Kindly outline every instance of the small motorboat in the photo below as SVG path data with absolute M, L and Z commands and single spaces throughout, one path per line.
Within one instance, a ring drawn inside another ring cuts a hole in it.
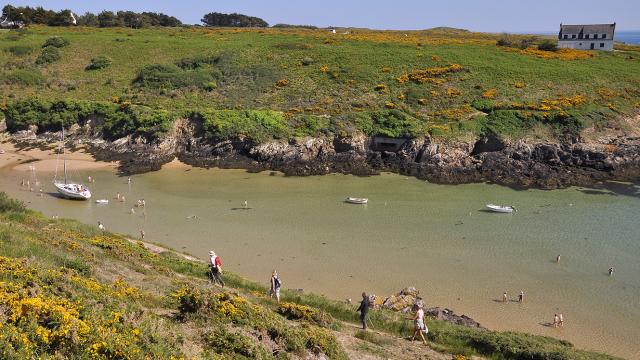
M 94 201 L 97 203 L 100 204 L 108 204 L 109 202 L 109 200 L 105 199 L 99 199 Z
M 500 213 L 512 213 L 517 210 L 512 206 L 502 206 L 491 204 L 487 204 L 486 207 L 489 211 Z
M 368 203 L 368 199 L 367 198 L 363 198 L 347 197 L 345 200 L 346 203 L 355 204 L 366 204 Z

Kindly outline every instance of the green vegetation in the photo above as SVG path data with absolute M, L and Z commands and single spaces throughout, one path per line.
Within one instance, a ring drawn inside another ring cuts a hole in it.
M 10 72 L 0 75 L 0 81 L 8 85 L 17 85 L 30 86 L 39 85 L 43 83 L 45 78 L 41 73 L 39 69 L 35 68 L 27 68 L 23 69 L 16 69 Z
M 249 110 L 243 111 L 221 110 L 213 110 L 211 111 L 205 111 L 192 115 L 203 119 L 203 129 L 205 137 L 213 140 L 228 140 L 239 136 L 253 141 L 257 143 L 263 142 L 269 139 L 286 137 L 288 133 L 288 126 L 282 113 L 268 110 Z
M 43 48 L 41 53 L 35 61 L 36 65 L 44 65 L 53 63 L 61 59 L 61 54 L 57 47 L 48 46 Z
M 557 43 L 549 39 L 545 39 L 538 45 L 538 49 L 540 50 L 547 51 L 556 51 L 558 50 L 557 45 Z
M 31 54 L 33 52 L 33 48 L 31 46 L 25 45 L 14 45 L 7 48 L 6 51 L 16 56 L 23 56 Z
M 636 112 L 640 107 L 640 54 L 637 47 L 627 46 L 616 52 L 589 52 L 560 49 L 556 51 L 537 50 L 543 39 L 528 36 L 483 34 L 447 28 L 402 32 L 347 29 L 346 34 L 301 28 L 269 28 L 263 29 L 195 27 L 142 29 L 32 26 L 26 30 L 10 31 L 0 35 L 0 74 L 3 79 L 17 69 L 33 69 L 35 64 L 45 65 L 42 81 L 3 81 L 0 87 L 6 105 L 34 98 L 46 102 L 74 100 L 107 103 L 116 97 L 122 102 L 156 111 L 167 110 L 170 120 L 213 111 L 233 111 L 246 124 L 234 126 L 213 126 L 239 132 L 211 133 L 211 138 L 252 137 L 257 141 L 279 138 L 335 133 L 346 135 L 358 131 L 373 135 L 454 137 L 493 131 L 502 136 L 561 136 L 597 125 L 596 130 L 605 132 L 610 121 Z M 67 39 L 70 44 L 62 49 L 45 47 L 42 54 L 13 55 L 11 47 L 36 48 L 55 37 Z M 111 58 L 112 64 L 97 71 L 85 71 L 92 59 Z M 271 114 L 267 126 L 260 119 L 247 119 L 245 111 Z M 491 109 L 481 106 L 483 102 L 491 102 Z M 510 46 L 495 46 L 499 40 Z M 493 110 L 510 112 L 492 114 Z
M 127 135 L 142 136 L 152 140 L 165 134 L 169 129 L 172 119 L 167 111 L 151 109 L 146 107 L 132 105 L 126 102 L 114 103 L 102 103 L 86 101 L 60 101 L 48 102 L 31 99 L 12 103 L 5 111 L 8 128 L 12 131 L 28 129 L 30 125 L 37 125 L 39 131 L 59 131 L 63 126 L 68 127 L 74 124 L 85 125 L 90 118 L 95 120 L 89 125 L 93 127 L 95 132 L 102 133 L 105 138 L 113 140 Z
M 111 65 L 112 61 L 111 59 L 105 56 L 97 56 L 99 57 L 92 58 L 88 66 L 87 64 L 86 70 L 98 70 L 103 69 Z
M 65 38 L 59 36 L 55 36 L 47 39 L 42 46 L 44 48 L 49 46 L 58 48 L 62 48 L 67 46 L 69 45 L 69 41 Z
M 215 359 L 219 357 L 273 359 L 300 355 L 317 348 L 332 359 L 346 359 L 347 355 L 329 328 L 341 331 L 340 321 L 357 324 L 359 319 L 354 306 L 316 295 L 287 290 L 282 293 L 283 303 L 279 305 L 266 296 L 267 286 L 243 279 L 225 271 L 225 280 L 232 289 L 221 290 L 208 284 L 206 264 L 188 260 L 174 252 L 152 253 L 141 243 L 70 220 L 53 220 L 26 209 L 23 204 L 0 193 L 0 316 L 4 319 L 0 326 L 0 358 L 30 358 L 35 357 L 119 359 L 166 358 L 175 357 Z M 432 349 L 464 356 L 481 355 L 496 359 L 612 359 L 605 355 L 575 349 L 570 343 L 546 337 L 510 332 L 497 332 L 462 327 L 435 320 L 429 320 L 429 339 Z M 383 348 L 400 344 L 413 330 L 411 322 L 405 319 L 406 315 L 384 310 L 371 310 L 371 321 L 378 333 L 358 331 L 352 336 Z M 272 353 L 269 349 L 278 348 L 280 353 Z

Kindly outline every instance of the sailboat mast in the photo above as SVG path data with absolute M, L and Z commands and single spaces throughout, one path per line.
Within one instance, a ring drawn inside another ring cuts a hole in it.
M 65 153 L 65 148 L 64 129 L 64 124 L 62 127 L 62 154 L 63 160 L 64 178 L 64 183 L 67 184 L 67 175 L 66 158 L 64 157 Z

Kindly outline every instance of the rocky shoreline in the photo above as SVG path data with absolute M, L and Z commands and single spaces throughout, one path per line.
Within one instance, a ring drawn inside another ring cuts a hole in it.
M 492 182 L 515 187 L 552 189 L 576 185 L 586 186 L 607 180 L 634 181 L 640 178 L 640 137 L 624 136 L 611 136 L 588 142 L 573 138 L 560 142 L 516 140 L 510 141 L 491 136 L 477 139 L 443 141 L 428 137 L 412 139 L 395 139 L 354 134 L 342 136 L 309 137 L 287 141 L 276 140 L 261 144 L 241 139 L 230 141 L 211 141 L 202 137 L 199 122 L 192 120 L 179 120 L 167 135 L 159 141 L 149 143 L 145 138 L 129 136 L 112 141 L 105 140 L 98 134 L 94 134 L 89 124 L 72 126 L 67 137 L 70 146 L 82 145 L 99 161 L 118 161 L 120 173 L 129 174 L 159 170 L 161 166 L 177 158 L 184 163 L 198 167 L 242 168 L 251 171 L 274 170 L 289 175 L 302 176 L 341 173 L 364 176 L 392 172 L 414 177 L 435 183 L 456 184 L 479 182 Z M 52 146 L 60 137 L 58 133 L 38 133 L 36 128 L 11 134 L 11 140 L 20 147 Z

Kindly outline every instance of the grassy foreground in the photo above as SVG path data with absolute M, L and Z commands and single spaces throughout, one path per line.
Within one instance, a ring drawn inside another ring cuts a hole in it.
M 241 136 L 259 143 L 273 138 L 288 138 L 331 133 L 345 135 L 357 130 L 370 135 L 452 137 L 490 132 L 509 137 L 535 136 L 548 139 L 569 133 L 574 135 L 586 128 L 605 129 L 613 119 L 640 110 L 640 51 L 635 46 L 622 46 L 614 53 L 562 50 L 554 52 L 536 50 L 537 39 L 524 49 L 495 45 L 500 36 L 445 28 L 422 31 L 376 31 L 346 28 L 333 35 L 322 29 L 225 29 L 192 27 L 136 29 L 32 26 L 25 30 L 0 32 L 0 91 L 3 111 L 13 124 L 9 130 L 20 130 L 34 123 L 44 130 L 84 121 L 95 113 L 106 120 L 106 137 L 119 137 L 128 132 L 153 139 L 162 136 L 176 118 L 199 117 L 206 121 L 206 136 L 218 141 Z M 510 36 L 515 43 L 525 36 Z
M 288 291 L 283 292 L 284 303 L 279 306 L 266 297 L 266 287 L 225 272 L 228 289 L 213 288 L 206 279 L 206 266 L 202 263 L 188 260 L 173 251 L 153 252 L 142 244 L 74 221 L 49 219 L 0 193 L 0 359 L 63 358 L 86 359 L 179 359 L 192 358 L 215 359 L 287 359 L 304 358 L 311 352 L 323 352 L 332 360 L 359 356 L 359 352 L 395 358 L 394 347 L 406 348 L 409 343 L 401 338 L 410 335 L 410 324 L 397 313 L 378 310 L 371 312 L 377 333 L 353 332 L 353 324 L 357 322 L 355 307 L 317 295 Z M 567 342 L 550 338 L 519 333 L 476 330 L 431 320 L 429 338 L 432 348 L 460 359 L 475 355 L 498 359 L 610 359 L 607 355 L 577 350 Z M 353 337 L 363 340 L 357 348 L 344 348 L 336 338 Z

